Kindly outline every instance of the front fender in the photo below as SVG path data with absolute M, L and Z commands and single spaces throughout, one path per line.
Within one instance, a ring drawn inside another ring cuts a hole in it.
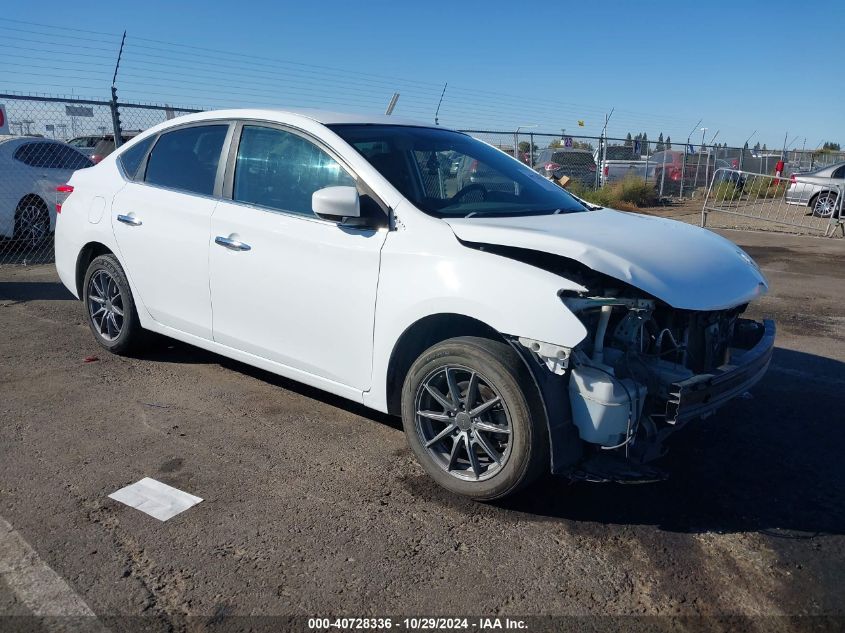
M 410 231 L 399 230 L 390 233 L 383 249 L 375 316 L 372 390 L 364 397 L 368 406 L 387 411 L 386 380 L 391 354 L 402 333 L 419 320 L 432 315 L 445 313 L 458 314 L 480 321 L 504 335 L 529 338 L 566 347 L 574 347 L 588 334 L 580 320 L 564 305 L 559 296 L 561 290 L 584 291 L 580 285 L 554 274 L 508 258 L 463 246 L 443 222 L 427 226 L 425 231 L 417 231 L 411 240 Z

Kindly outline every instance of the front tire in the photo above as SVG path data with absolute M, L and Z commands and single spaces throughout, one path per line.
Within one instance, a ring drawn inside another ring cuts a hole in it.
M 441 486 L 451 491 L 477 500 L 488 501 L 506 497 L 532 482 L 548 467 L 548 440 L 542 405 L 528 371 L 515 351 L 502 342 L 473 337 L 459 337 L 444 341 L 426 350 L 412 365 L 406 377 L 402 392 L 402 416 L 404 429 L 411 449 L 428 474 Z
M 95 258 L 88 267 L 83 284 L 83 302 L 85 309 L 86 319 L 95 338 L 101 346 L 115 354 L 124 355 L 136 348 L 143 336 L 134 301 L 126 276 L 116 257 L 112 253 Z

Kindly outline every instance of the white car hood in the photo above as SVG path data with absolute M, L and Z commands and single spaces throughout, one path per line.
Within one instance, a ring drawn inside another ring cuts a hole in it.
M 458 238 L 464 241 L 516 247 L 554 254 L 577 261 L 594 270 L 630 284 L 676 308 L 694 310 L 713 310 L 729 308 L 752 300 L 768 291 L 767 281 L 751 258 L 735 244 L 706 229 L 667 219 L 602 209 L 603 210 L 563 214 L 497 218 L 473 218 L 445 219 Z

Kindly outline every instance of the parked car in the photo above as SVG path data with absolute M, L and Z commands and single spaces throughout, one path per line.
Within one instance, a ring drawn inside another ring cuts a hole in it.
M 558 180 L 564 176 L 568 176 L 572 180 L 588 186 L 594 186 L 596 177 L 596 163 L 591 152 L 583 149 L 555 148 L 547 148 L 540 151 L 535 164 L 535 170 L 546 178 L 554 178 Z
M 790 176 L 790 183 L 785 194 L 786 204 L 806 206 L 812 209 L 812 214 L 817 217 L 830 218 L 835 212 L 839 212 L 839 196 L 845 187 L 845 161 L 808 172 L 794 173 Z
M 49 237 L 55 227 L 55 211 L 54 204 L 57 186 L 66 183 L 74 171 L 93 165 L 89 158 L 65 143 L 36 137 L 0 135 L 0 237 L 19 241 L 31 247 L 37 247 Z
M 393 117 L 264 110 L 232 110 L 186 115 L 147 130 L 92 168 L 76 172 L 63 192 L 56 242 L 56 266 L 63 284 L 83 302 L 85 318 L 100 346 L 123 355 L 142 343 L 144 330 L 158 332 L 401 417 L 412 452 L 431 477 L 450 491 L 485 501 L 513 494 L 544 471 L 607 480 L 654 477 L 646 463 L 660 454 L 664 437 L 747 391 L 765 373 L 774 345 L 774 324 L 740 318 L 747 304 L 767 292 L 767 282 L 748 254 L 717 234 L 684 223 L 603 209 L 592 210 L 514 158 L 465 134 Z M 447 192 L 439 178 L 450 150 L 511 181 L 507 190 L 490 189 L 480 180 Z M 363 459 L 351 451 L 344 460 Z
M 112 152 L 115 148 L 114 134 L 105 134 L 101 135 L 93 135 L 76 137 L 68 141 L 67 143 L 89 157 L 94 163 L 98 163 L 103 158 Z M 121 136 L 124 144 L 138 133 L 136 132 L 124 132 Z
M 653 167 L 653 180 L 659 187 L 662 182 L 665 188 L 668 185 L 674 185 L 679 186 L 684 174 L 683 166 L 684 162 L 684 152 L 675 150 L 663 150 L 665 151 L 656 152 L 652 155 L 649 162 Z

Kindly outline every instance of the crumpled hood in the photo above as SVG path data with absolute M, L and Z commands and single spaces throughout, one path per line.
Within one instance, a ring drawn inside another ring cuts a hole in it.
M 751 258 L 735 244 L 710 231 L 681 222 L 667 219 L 602 209 L 603 210 L 564 214 L 498 218 L 472 218 L 444 219 L 462 241 L 517 247 L 559 255 L 579 262 L 596 271 L 623 281 L 648 293 L 676 308 L 694 310 L 713 310 L 729 308 L 752 300 L 768 291 L 767 281 Z

